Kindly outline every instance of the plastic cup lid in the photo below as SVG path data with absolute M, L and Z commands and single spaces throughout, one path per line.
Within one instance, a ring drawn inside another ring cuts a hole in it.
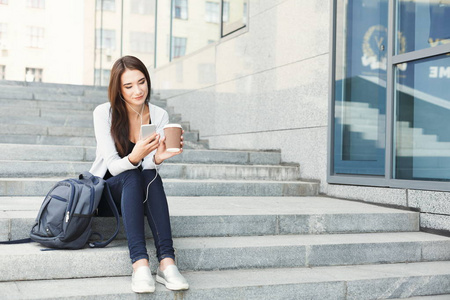
M 175 127 L 176 128 L 181 128 L 182 130 L 182 126 L 179 124 L 168 124 L 164 126 L 164 130 L 166 128 L 171 128 Z

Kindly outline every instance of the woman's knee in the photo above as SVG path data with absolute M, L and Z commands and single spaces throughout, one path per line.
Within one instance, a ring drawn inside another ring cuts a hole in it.
M 131 185 L 143 186 L 143 177 L 141 171 L 137 169 L 132 169 L 134 170 L 130 170 L 123 172 L 122 177 L 122 179 L 123 187 Z

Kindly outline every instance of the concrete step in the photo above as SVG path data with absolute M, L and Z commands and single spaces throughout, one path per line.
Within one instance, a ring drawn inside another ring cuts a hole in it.
M 70 102 L 47 101 L 39 100 L 33 100 L 15 99 L 13 102 L 9 99 L 0 99 L 0 104 L 6 111 L 6 107 L 23 108 L 58 109 L 71 109 L 81 111 L 89 111 L 92 113 L 95 108 L 98 105 L 94 103 Z
M 26 90 L 34 92 L 47 92 L 63 94 L 79 95 L 83 95 L 88 92 L 92 94 L 97 92 L 100 93 L 107 93 L 107 88 L 105 87 L 86 85 L 61 84 L 55 83 L 30 82 L 18 81 L 0 81 L 0 88 L 4 89 L 19 90 Z
M 171 220 L 172 233 L 174 237 L 237 236 L 266 235 L 309 234 L 362 233 L 375 232 L 410 232 L 419 230 L 419 213 L 382 207 L 364 203 L 315 196 L 317 197 L 168 197 Z M 20 239 L 28 237 L 44 197 L 0 197 L 0 240 Z M 99 217 L 94 219 L 93 230 L 101 233 L 105 236 L 111 236 L 115 227 L 114 218 Z M 118 238 L 126 238 L 122 225 Z M 150 230 L 146 225 L 148 239 L 152 237 Z
M 277 165 L 281 164 L 281 153 L 278 151 L 250 151 L 228 150 L 184 150 L 182 154 L 171 158 L 169 162 L 179 163 L 183 162 L 188 163 L 212 163 L 235 164 L 251 164 Z
M 197 164 L 175 163 L 167 162 L 160 171 L 161 177 L 166 178 L 191 179 L 211 179 L 234 180 L 261 180 L 288 181 L 299 180 L 300 169 L 299 166 L 255 165 L 208 164 Z M 73 177 L 87 170 L 92 166 L 92 162 L 68 161 L 36 161 L 0 160 L 0 177 L 53 177 L 58 176 L 65 177 Z
M 59 109 L 51 108 L 42 108 L 24 107 L 9 106 L 5 107 L 2 107 L 2 111 L 1 109 L 0 114 L 3 122 L 3 117 L 7 116 L 16 117 L 30 116 L 35 117 L 41 117 L 49 119 L 57 119 L 66 118 L 69 116 L 74 116 L 82 118 L 92 118 L 93 113 L 89 110 L 79 110 L 63 108 L 57 108 Z
M 70 109 L 82 111 L 89 111 L 92 113 L 96 106 L 101 103 L 108 102 L 107 93 L 102 96 L 103 102 L 95 103 L 88 102 L 62 101 L 58 101 L 42 100 L 36 99 L 30 100 L 29 98 L 21 99 L 15 99 L 12 102 L 11 99 L 2 99 L 0 94 L 0 104 L 3 108 L 7 107 L 22 108 L 31 108 L 54 109 Z M 152 100 L 149 102 L 164 109 L 166 108 L 166 104 L 165 100 Z
M 21 140 L 20 135 L 33 135 L 50 136 L 73 137 L 94 137 L 94 130 L 91 125 L 91 127 L 60 126 L 55 126 L 51 124 L 47 125 L 35 124 L 0 124 L 0 136 L 20 136 L 16 139 Z M 51 121 L 46 123 L 52 123 Z
M 184 149 L 188 149 L 203 150 L 209 150 L 209 141 L 207 140 L 199 140 L 195 141 L 184 141 Z
M 91 103 L 100 104 L 106 102 L 107 98 L 103 96 L 92 95 L 88 96 L 83 96 L 67 95 L 55 93 L 51 93 L 44 91 L 40 92 L 34 92 L 33 95 L 35 100 L 55 101 L 76 102 Z
M 450 294 L 443 294 L 439 295 L 427 296 L 409 297 L 408 300 L 449 300 L 450 298 Z M 392 300 L 398 300 L 402 298 L 400 298 L 396 298 Z
M 28 144 L 35 145 L 33 144 L 44 145 L 53 145 L 76 146 L 96 146 L 96 141 L 94 137 L 63 136 L 59 136 L 43 134 L 44 135 L 12 134 L 2 134 L 0 137 L 0 143 L 5 144 Z M 71 127 L 67 127 L 67 132 L 64 128 L 63 133 L 69 132 Z M 73 131 L 73 134 L 77 135 L 77 131 Z M 86 130 L 93 130 L 90 128 L 86 128 Z M 1 124 L 0 128 L 2 128 Z
M 0 98 L 2 100 L 32 100 L 34 99 L 33 92 L 29 91 L 25 89 L 6 89 L 2 86 L 2 94 Z
M 2 120 L 3 124 L 0 124 L 0 135 L 6 135 L 5 140 L 17 141 L 24 140 L 20 135 L 43 135 L 68 137 L 94 137 L 94 130 L 92 124 L 92 117 L 86 117 L 86 120 L 67 117 L 62 117 L 58 120 L 49 120 L 44 117 L 16 117 L 15 119 L 11 116 L 9 116 Z M 199 136 L 198 132 L 192 132 L 186 131 L 184 134 L 184 139 L 188 149 L 191 145 L 199 142 L 198 137 Z M 11 136 L 19 135 L 17 138 Z M 9 121 L 12 124 L 8 124 Z
M 274 268 L 287 268 L 350 265 L 404 263 L 450 260 L 450 238 L 421 232 L 409 232 L 407 233 L 376 233 L 354 234 L 312 235 L 284 235 L 270 236 L 175 238 L 174 245 L 177 255 L 179 269 L 186 271 L 205 271 L 229 269 Z M 129 275 L 130 266 L 128 249 L 126 240 L 115 240 L 108 247 L 101 249 L 93 249 L 87 248 L 75 251 L 41 251 L 44 247 L 37 243 L 13 245 L 0 245 L 0 281 L 79 278 Z M 151 240 L 147 244 L 152 265 L 156 265 L 155 250 Z
M 24 162 L 29 161 L 87 161 L 91 162 L 95 160 L 95 154 L 96 148 L 87 146 L 83 147 L 75 146 L 53 145 L 40 145 L 18 144 L 0 144 L 0 153 L 2 153 L 4 159 L 11 161 L 19 160 Z
M 182 116 L 179 114 L 169 114 L 169 122 L 172 123 L 181 123 L 182 121 Z
M 93 128 L 93 119 L 92 115 L 81 116 L 77 115 L 54 115 L 50 116 L 1 116 L 1 123 L 4 124 L 14 125 L 19 124 L 38 126 L 56 126 L 60 127 L 63 126 L 70 127 Z
M 87 146 L 83 147 L 73 146 L 51 145 L 6 144 L 0 144 L 0 152 L 5 160 L 42 161 L 93 161 L 95 158 L 95 152 L 96 148 Z M 167 163 L 201 163 L 240 164 L 251 165 L 256 164 L 263 165 L 277 165 L 281 163 L 281 153 L 276 151 L 242 151 L 220 150 L 196 150 L 184 149 L 183 153 L 167 160 Z
M 85 146 L 96 147 L 96 141 L 94 135 L 93 128 L 67 127 L 55 127 L 23 125 L 4 125 L 0 124 L 0 131 L 6 132 L 0 135 L 0 144 L 23 144 L 54 145 L 77 146 Z M 209 150 L 208 142 L 203 140 L 193 141 L 185 140 L 183 149 Z M 29 134 L 26 132 L 30 127 L 32 131 L 40 132 L 41 133 Z M 8 128 L 15 128 L 16 132 L 20 132 L 24 134 L 14 133 L 15 131 L 8 131 Z
M 79 95 L 75 95 L 68 93 L 55 92 L 46 90 L 34 90 L 25 88 L 21 89 L 8 89 L 2 88 L 2 94 L 0 97 L 0 99 L 5 100 L 7 99 L 12 100 L 31 100 L 54 101 L 76 103 L 92 103 L 99 104 L 105 102 L 108 99 L 103 96 L 96 95 L 88 96 Z
M 167 102 L 166 100 L 156 99 L 153 97 L 150 98 L 150 103 L 151 103 L 166 110 L 167 106 Z
M 313 196 L 318 195 L 319 186 L 318 182 L 290 181 L 267 181 L 260 180 L 256 181 L 248 180 L 194 180 L 172 179 L 163 179 L 166 195 L 171 196 L 266 196 Z M 7 196 L 44 196 L 56 182 L 65 178 L 0 178 L 0 195 Z
M 155 294 L 137 296 L 131 290 L 131 269 L 129 266 L 126 276 L 76 279 L 26 281 L 4 282 L 0 283 L 0 298 L 5 299 L 130 299 L 142 298 L 155 299 L 182 299 L 186 300 L 215 299 L 231 300 L 242 299 L 320 299 L 335 300 L 339 299 L 360 300 L 398 298 L 450 293 L 450 262 L 423 262 L 419 263 L 328 267 L 237 270 L 188 272 L 183 273 L 190 285 L 190 290 L 181 292 L 171 292 L 157 282 Z M 444 299 L 441 295 L 431 299 Z

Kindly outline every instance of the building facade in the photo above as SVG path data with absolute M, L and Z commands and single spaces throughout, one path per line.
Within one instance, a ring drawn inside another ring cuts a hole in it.
M 151 73 L 153 90 L 168 101 L 214 149 L 281 149 L 283 161 L 300 163 L 302 179 L 320 181 L 321 193 L 332 196 L 421 210 L 421 227 L 429 230 L 450 231 L 450 100 L 450 0 L 320 0 L 308 1 L 286 0 L 166 0 L 100 0 L 94 1 L 62 0 L 0 0 L 0 79 L 41 81 L 62 83 L 107 85 L 112 63 L 121 55 L 135 55 L 143 60 Z
M 250 0 L 246 9 L 246 26 L 197 51 L 155 69 L 154 74 L 155 89 L 200 133 L 202 138 L 208 139 L 212 148 L 229 149 L 280 149 L 284 161 L 299 163 L 301 167 L 301 178 L 321 181 L 321 194 L 420 210 L 422 229 L 450 231 L 450 137 L 448 133 L 450 118 L 450 1 L 353 0 L 279 1 Z

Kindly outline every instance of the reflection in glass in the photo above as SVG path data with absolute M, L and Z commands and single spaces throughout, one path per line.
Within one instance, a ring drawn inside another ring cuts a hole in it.
M 27 0 L 27 7 L 33 8 L 44 9 L 45 7 L 45 0 Z
M 97 10 L 110 11 L 115 11 L 115 0 L 96 0 L 96 8 Z
M 177 58 L 185 55 L 186 49 L 186 44 L 187 40 L 186 38 L 174 37 L 173 38 L 172 44 L 173 50 L 172 49 L 173 57 L 173 58 Z
M 133 14 L 150 15 L 154 15 L 155 7 L 155 0 L 131 0 L 130 5 L 132 15 Z
M 151 68 L 154 64 L 155 22 L 155 0 L 132 0 L 134 1 L 97 0 L 95 23 L 96 30 L 95 31 L 96 40 L 94 63 L 94 85 L 109 85 L 109 73 L 113 63 L 120 57 L 126 55 L 132 55 L 141 59 L 147 67 Z
M 27 46 L 33 48 L 44 48 L 44 35 L 45 29 L 41 27 L 29 26 L 27 26 Z
M 443 55 L 437 57 L 419 60 L 408 64 L 406 72 L 396 68 L 396 83 L 395 90 L 396 112 L 395 178 L 402 179 L 437 180 L 450 180 L 450 99 L 448 87 L 450 83 L 450 56 Z
M 188 19 L 188 4 L 187 0 L 174 0 L 174 18 L 181 19 Z
M 248 0 L 238 0 L 228 1 L 224 0 L 222 6 L 222 36 L 225 36 L 233 32 L 246 26 L 247 20 L 247 12 Z
M 149 68 L 153 68 L 154 64 L 155 40 L 155 12 L 156 0 L 135 0 L 131 1 L 124 1 L 122 30 L 123 34 L 122 39 L 122 55 L 130 55 L 138 57 Z
M 192 13 L 189 14 L 189 18 L 184 19 L 177 16 L 177 5 L 183 6 L 183 1 L 174 1 L 172 21 L 172 38 L 170 41 L 170 33 L 168 32 L 166 37 L 170 42 L 162 44 L 170 50 L 170 57 L 169 61 L 186 55 L 194 52 L 206 46 L 210 43 L 218 40 L 220 36 L 220 22 L 214 22 L 220 15 L 220 0 L 210 0 L 206 1 L 193 1 L 189 2 L 189 9 Z M 158 47 L 162 47 L 160 39 L 162 39 L 160 31 L 166 30 L 158 24 L 158 32 L 157 36 L 159 36 Z M 158 19 L 160 19 L 160 6 L 158 3 Z M 164 54 L 159 48 L 157 52 L 159 56 Z M 187 3 L 186 5 L 186 17 L 187 15 Z M 182 9 L 181 16 L 183 15 Z M 169 53 L 169 51 L 164 52 Z
M 216 2 L 206 1 L 205 6 L 205 21 L 215 23 L 219 23 L 220 21 L 220 3 Z
M 387 45 L 387 20 L 388 0 L 364 1 L 340 0 L 337 6 L 335 75 L 334 164 L 334 172 L 342 174 L 353 174 L 384 175 L 385 159 L 385 121 L 386 99 L 386 77 L 387 61 L 386 57 Z
M 171 61 L 170 54 L 171 56 L 170 45 L 171 45 L 170 38 L 171 25 L 172 21 L 171 12 L 171 1 L 157 1 L 157 6 L 156 33 L 155 37 L 156 43 L 156 52 L 155 67 L 160 67 L 170 62 Z
M 105 86 L 109 84 L 109 71 L 114 61 L 120 57 L 121 51 L 120 43 L 122 38 L 121 35 L 121 11 L 115 9 L 116 1 L 96 0 L 95 33 L 95 43 L 94 66 L 94 85 L 101 85 Z
M 418 0 L 397 0 L 397 24 L 396 47 L 396 54 L 401 54 L 407 52 L 428 48 L 450 43 L 450 0 L 432 0 L 428 1 Z
M 104 49 L 115 50 L 116 46 L 116 32 L 115 30 L 103 29 L 97 29 L 96 32 L 96 48 L 99 49 Z

